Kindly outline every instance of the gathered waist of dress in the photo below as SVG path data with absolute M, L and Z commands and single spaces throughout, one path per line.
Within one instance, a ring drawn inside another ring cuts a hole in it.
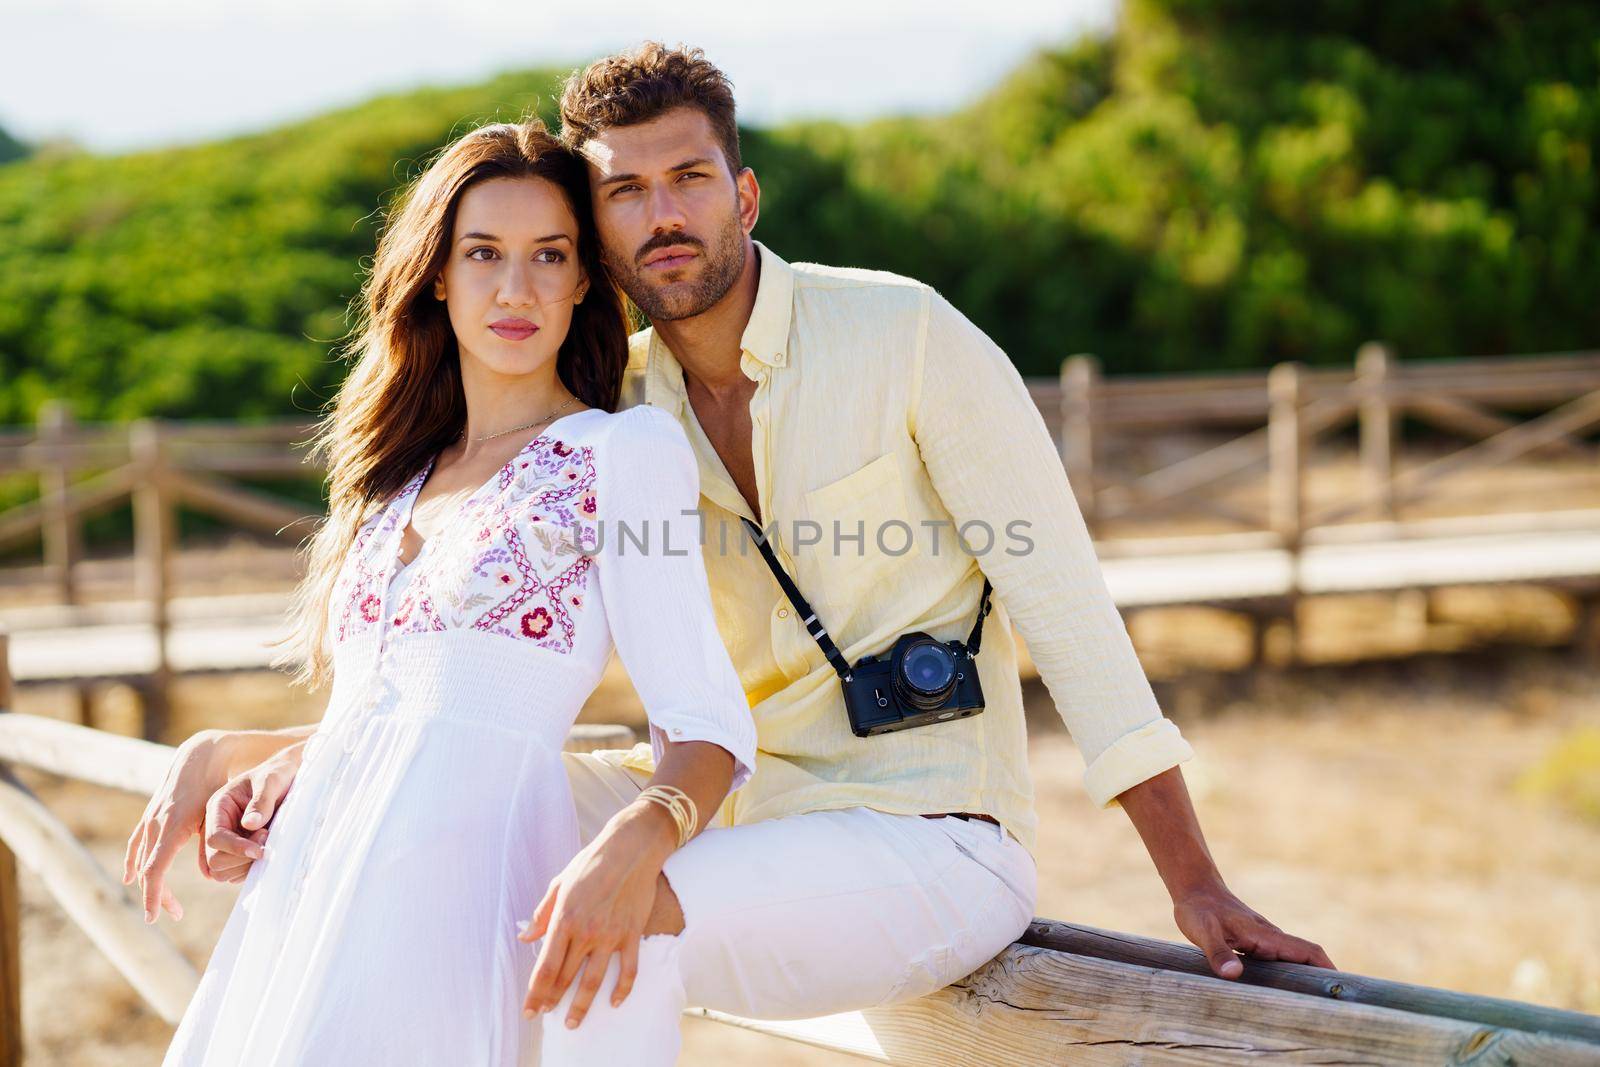
M 329 728 L 347 727 L 374 717 L 405 716 L 497 727 L 526 735 L 539 735 L 559 750 L 584 702 L 600 680 L 600 674 L 571 656 L 517 643 L 497 635 L 458 630 L 405 635 L 387 640 L 380 658 L 371 638 L 348 640 L 335 650 L 333 686 L 324 722 Z

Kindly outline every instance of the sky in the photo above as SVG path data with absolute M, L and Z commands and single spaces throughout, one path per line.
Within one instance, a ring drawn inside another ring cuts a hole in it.
M 884 114 L 947 111 L 985 90 L 1035 48 L 1110 29 L 1118 0 L 1022 0 L 985 4 L 950 4 L 945 14 L 927 0 L 810 0 L 775 5 L 757 0 L 705 0 L 673 4 L 660 0 L 576 0 L 565 5 L 544 0 L 223 0 L 0 0 L 0 126 L 27 141 L 64 136 L 97 150 L 112 152 L 191 142 L 271 127 L 374 95 L 423 85 L 468 83 L 504 70 L 544 65 L 569 66 L 647 38 L 699 45 L 735 85 L 741 120 L 754 124 L 821 115 L 855 120 Z

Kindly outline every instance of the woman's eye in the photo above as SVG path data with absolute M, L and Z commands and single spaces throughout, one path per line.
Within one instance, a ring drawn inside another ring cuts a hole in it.
M 496 255 L 495 250 L 487 247 L 480 246 L 472 249 L 467 252 L 467 258 L 473 259 L 486 260 Z M 487 253 L 481 256 L 477 253 Z
M 542 262 L 555 264 L 565 262 L 566 258 L 565 254 L 555 249 L 545 249 L 536 254 Z

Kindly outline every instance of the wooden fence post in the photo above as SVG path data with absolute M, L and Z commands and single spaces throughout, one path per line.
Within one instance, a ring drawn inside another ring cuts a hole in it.
M 39 416 L 39 438 L 44 447 L 44 456 L 39 469 L 40 498 L 43 511 L 41 529 L 46 566 L 54 571 L 60 602 L 69 605 L 79 603 L 75 566 L 82 553 L 81 520 L 66 507 L 73 469 L 69 454 L 76 424 L 70 406 L 60 400 L 50 400 L 41 405 Z M 92 706 L 89 687 L 83 684 L 72 684 L 78 723 L 92 727 Z
M 0 1067 L 20 1067 L 22 1060 L 20 937 L 21 903 L 16 857 L 4 841 L 0 839 Z M 10 713 L 13 698 L 8 656 L 8 636 L 0 630 L 0 714 Z
M 142 733 L 145 740 L 161 741 L 165 735 L 170 709 L 171 670 L 167 650 L 169 629 L 170 555 L 175 538 L 175 512 L 168 487 L 165 450 L 161 426 L 153 419 L 139 419 L 130 428 L 130 451 L 132 459 L 142 467 L 142 476 L 133 493 L 137 595 L 149 601 L 150 621 L 156 643 L 156 664 L 146 684 Z
M 1368 342 L 1359 349 L 1356 359 L 1357 394 L 1359 398 L 1359 452 L 1365 490 L 1379 517 L 1389 520 L 1398 518 L 1394 493 L 1394 474 L 1396 462 L 1396 435 L 1398 410 L 1389 397 L 1389 384 L 1394 370 L 1392 349 L 1378 342 Z
M 73 431 L 74 420 L 70 409 L 64 402 L 53 400 L 41 405 L 39 416 L 39 437 L 43 447 L 44 457 L 39 470 L 40 495 L 43 512 L 43 539 L 46 565 L 54 571 L 60 599 L 65 605 L 78 602 L 74 565 L 80 554 L 79 521 L 65 508 L 65 497 L 70 487 L 72 469 L 68 452 Z
M 1097 532 L 1099 495 L 1096 480 L 1096 436 L 1094 427 L 1096 400 L 1100 376 L 1098 360 L 1093 355 L 1077 354 L 1064 359 L 1060 369 L 1063 464 L 1091 536 Z
M 1389 389 L 1395 370 L 1392 348 L 1380 342 L 1367 342 L 1359 348 L 1355 360 L 1359 427 L 1359 461 L 1365 506 L 1381 519 L 1394 522 L 1399 517 L 1394 487 L 1398 438 L 1398 417 L 1404 408 L 1392 402 Z M 1407 638 L 1421 648 L 1426 646 L 1432 613 L 1430 592 L 1425 587 L 1397 590 L 1395 598 L 1396 613 Z
M 1305 510 L 1305 479 L 1309 434 L 1302 412 L 1306 403 L 1303 369 L 1298 362 L 1285 362 L 1273 366 L 1268 373 L 1268 440 L 1269 524 L 1289 556 L 1290 568 L 1286 617 L 1272 621 L 1287 631 L 1283 662 L 1293 662 L 1296 656 L 1300 583 L 1299 574 Z

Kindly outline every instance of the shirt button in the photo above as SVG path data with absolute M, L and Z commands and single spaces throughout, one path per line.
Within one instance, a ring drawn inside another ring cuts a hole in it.
M 777 611 L 777 616 L 780 618 L 787 618 L 789 614 L 788 609 L 780 607 Z
M 681 728 L 672 728 L 671 733 L 675 735 L 682 735 L 683 731 Z

